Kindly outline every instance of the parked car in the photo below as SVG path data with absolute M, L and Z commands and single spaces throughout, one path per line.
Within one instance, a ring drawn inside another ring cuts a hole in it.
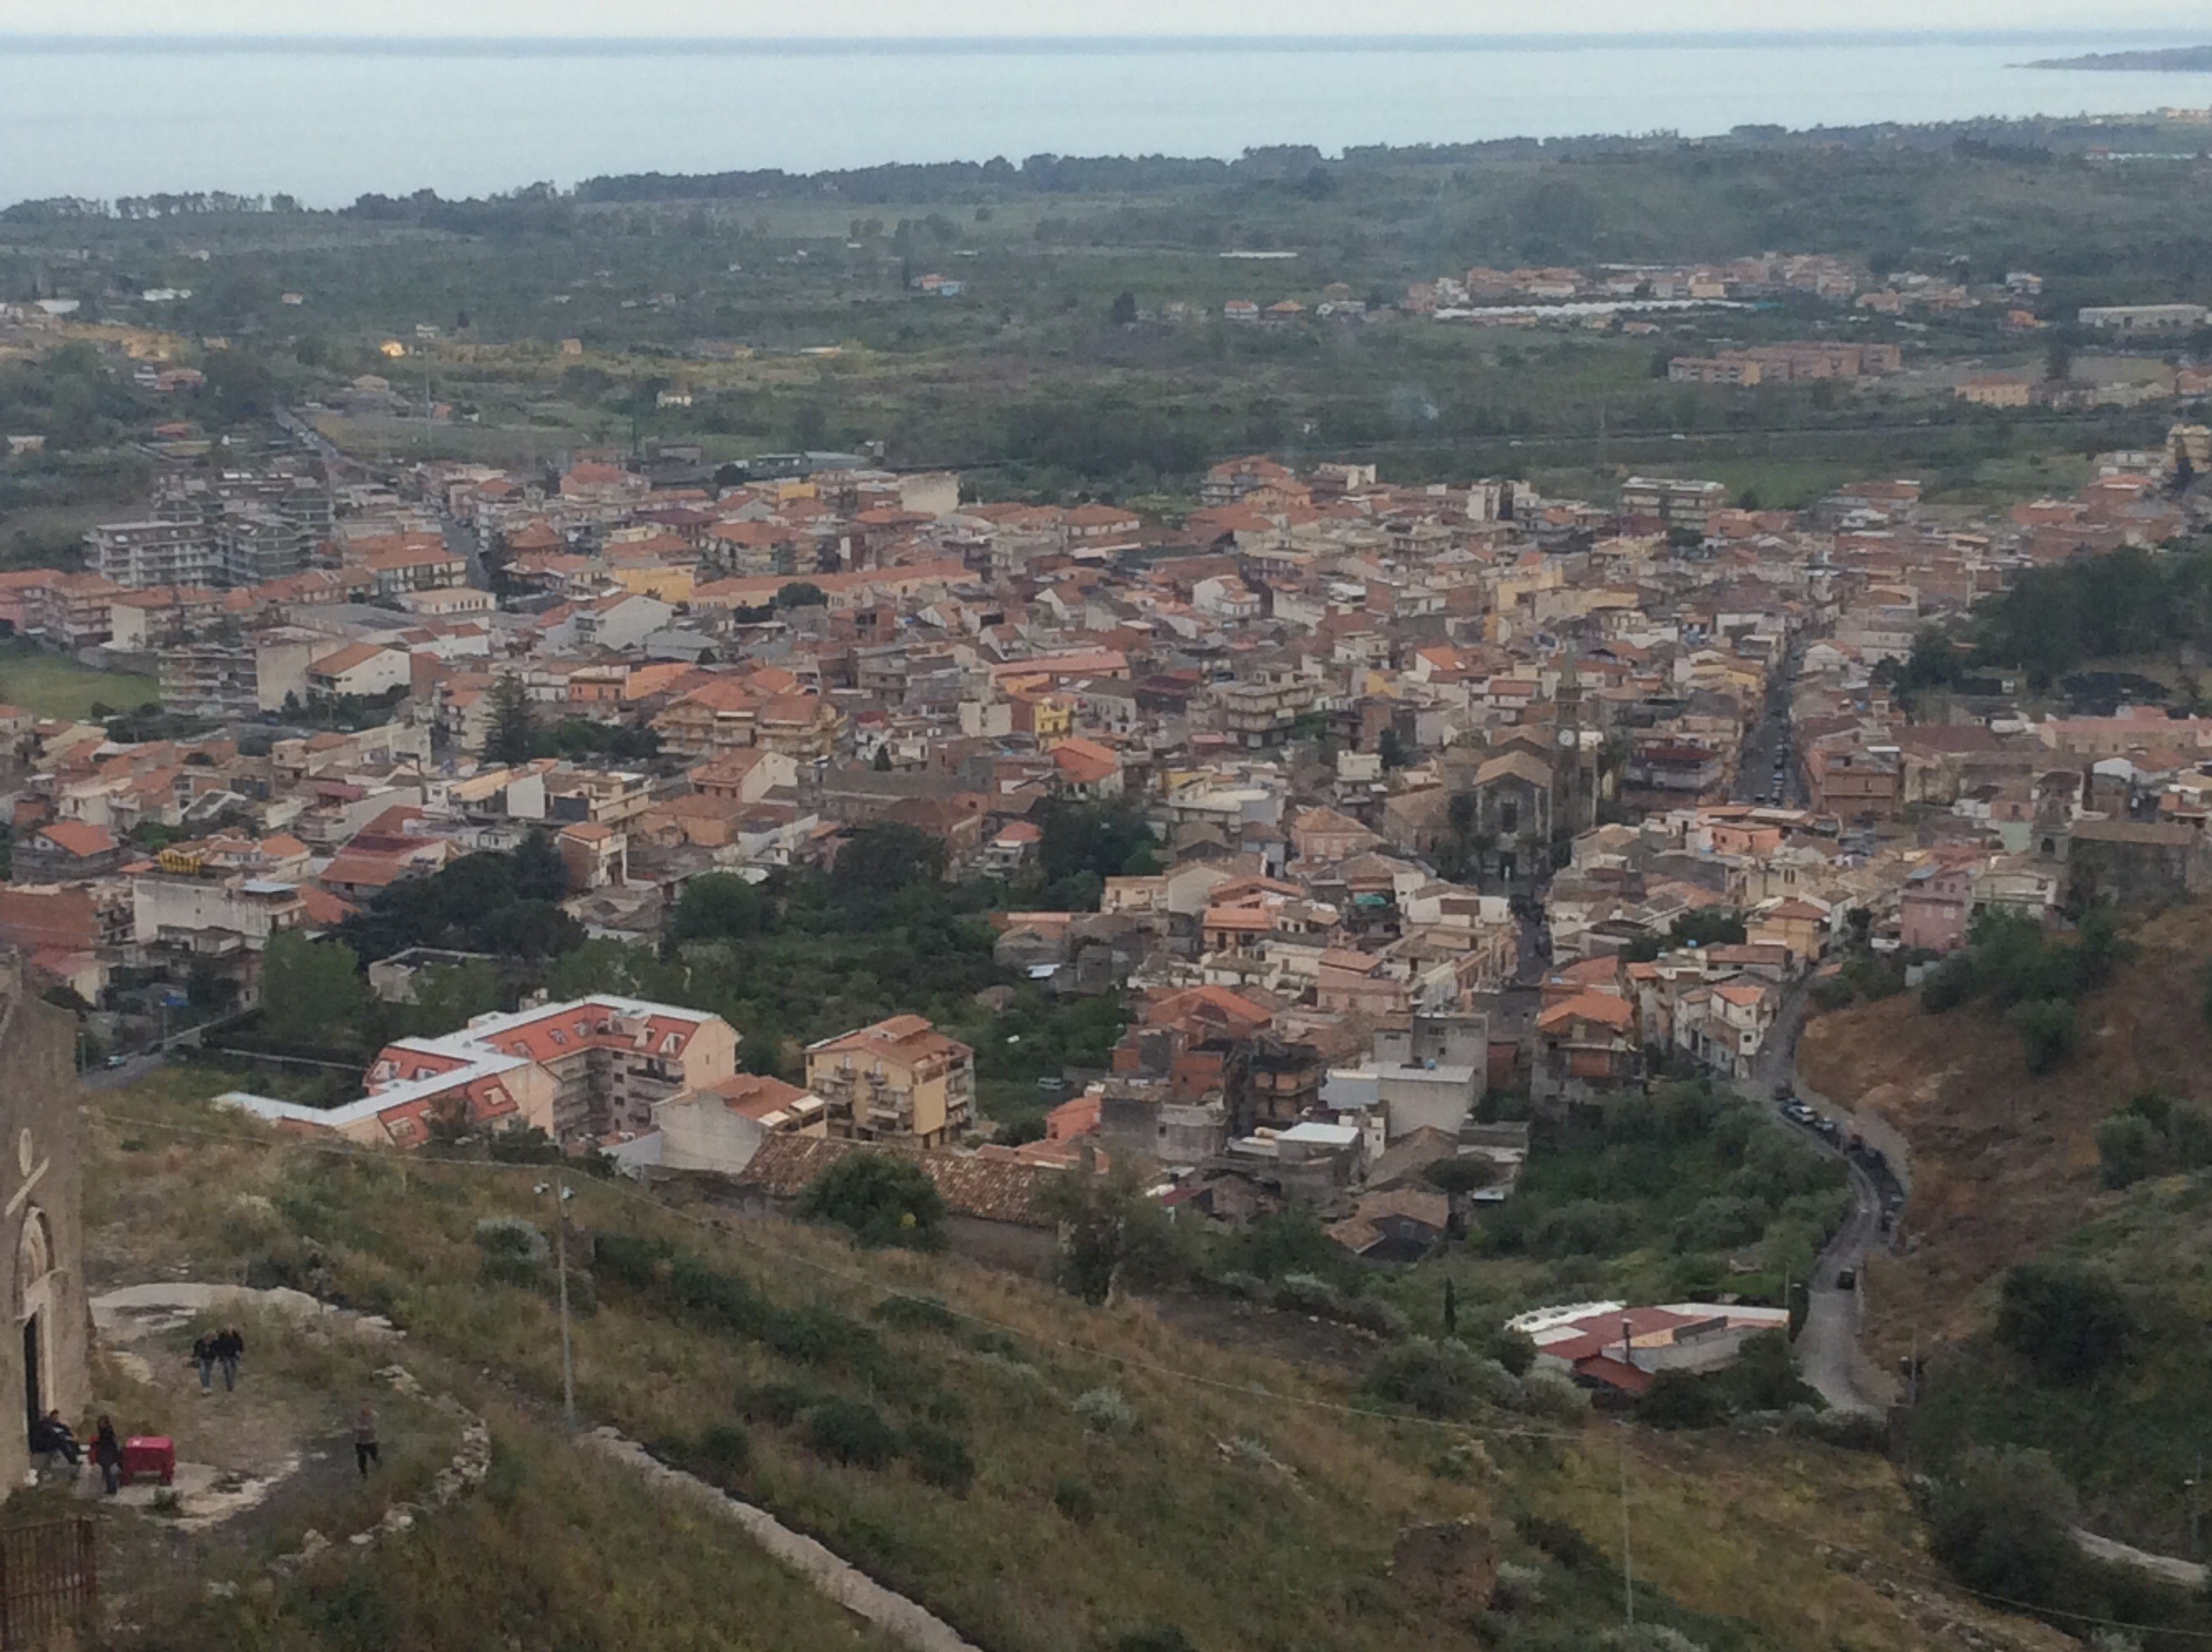
M 1836 1288 L 1839 1291 L 1854 1291 L 1856 1286 L 1856 1270 L 1849 1268 L 1838 1270 L 1836 1278 Z

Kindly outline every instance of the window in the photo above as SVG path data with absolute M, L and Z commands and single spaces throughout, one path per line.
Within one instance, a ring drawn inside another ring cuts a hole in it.
M 1518 831 L 1519 807 L 1517 800 L 1505 799 L 1501 802 L 1499 814 L 1501 830 L 1507 835 Z
M 565 1034 L 560 1029 L 552 1029 L 550 1032 L 550 1036 L 554 1043 L 557 1046 L 565 1046 L 568 1041 Z

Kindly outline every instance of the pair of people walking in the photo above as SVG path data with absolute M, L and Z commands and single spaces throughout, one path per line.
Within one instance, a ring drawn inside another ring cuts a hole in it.
M 198 1368 L 203 1393 L 210 1392 L 215 1372 L 220 1369 L 226 1393 L 234 1390 L 244 1346 L 242 1333 L 234 1326 L 201 1336 L 193 1345 L 191 1357 Z

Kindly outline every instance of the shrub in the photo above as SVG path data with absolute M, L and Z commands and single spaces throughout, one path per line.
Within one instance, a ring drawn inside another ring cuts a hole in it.
M 1523 1404 L 1534 1415 L 1565 1423 L 1576 1423 L 1588 1415 L 1591 1402 L 1589 1394 L 1567 1377 L 1557 1371 L 1532 1370 L 1521 1378 Z
M 878 1338 L 866 1326 L 830 1308 L 814 1303 L 803 1303 L 788 1309 L 763 1305 L 757 1331 L 762 1341 L 772 1350 L 790 1358 L 817 1364 L 844 1364 L 858 1368 L 867 1368 L 881 1351 Z
M 1538 1568 L 1510 1561 L 1502 1561 L 1498 1564 L 1490 1604 L 1492 1610 L 1506 1613 L 1526 1612 L 1543 1604 L 1542 1572 Z
M 1571 1570 L 1604 1570 L 1609 1565 L 1606 1556 L 1578 1527 L 1563 1520 L 1536 1515 L 1516 1516 L 1515 1523 L 1519 1534 L 1528 1542 Z
M 814 1398 L 810 1391 L 793 1383 L 776 1382 L 765 1384 L 740 1394 L 740 1408 L 749 1421 L 788 1426 L 804 1414 Z
M 742 1474 L 750 1462 L 750 1437 L 743 1426 L 732 1422 L 712 1424 L 701 1432 L 695 1447 L 695 1455 L 718 1479 L 726 1482 Z
M 1624 1205 L 1589 1199 L 1573 1200 L 1540 1216 L 1527 1232 L 1528 1248 L 1541 1255 L 1607 1254 L 1618 1248 L 1635 1228 L 1634 1212 Z
M 1455 1419 L 1470 1415 L 1480 1403 L 1510 1407 L 1522 1400 L 1521 1385 L 1501 1364 L 1479 1357 L 1458 1341 L 1413 1337 L 1395 1345 L 1383 1353 L 1370 1370 L 1365 1385 L 1369 1392 L 1383 1400 L 1407 1406 L 1425 1417 Z
M 2135 1329 L 2134 1316 L 2125 1297 L 2111 1279 L 2077 1264 L 2024 1263 L 2008 1272 L 2002 1285 L 1996 1330 L 1998 1339 L 2021 1357 L 2044 1382 L 2073 1385 L 2083 1384 L 2124 1362 Z
M 1114 1652 L 1196 1652 L 1188 1637 L 1179 1627 L 1164 1626 L 1151 1628 L 1123 1634 L 1114 1643 Z
M 896 1455 L 899 1443 L 897 1434 L 873 1407 L 863 1402 L 840 1397 L 826 1400 L 814 1409 L 807 1418 L 807 1442 L 818 1455 L 842 1463 L 872 1469 L 884 1467 Z
M 1695 1252 L 1727 1249 L 1757 1241 L 1767 1225 L 1767 1210 L 1762 1204 L 1741 1196 L 1716 1195 L 1705 1198 L 1675 1224 L 1673 1241 L 1679 1252 Z
M 1087 1483 L 1073 1476 L 1061 1476 L 1055 1482 L 1053 1495 L 1054 1505 L 1064 1517 L 1078 1524 L 1087 1523 L 1097 1512 L 1097 1498 Z
M 918 1424 L 908 1430 L 905 1443 L 907 1455 L 918 1475 L 928 1484 L 963 1495 L 974 1479 L 976 1466 L 964 1444 L 957 1436 L 943 1429 Z
M 536 1259 L 512 1253 L 487 1254 L 482 1260 L 479 1269 L 480 1276 L 486 1283 L 504 1285 L 526 1289 L 535 1289 L 540 1285 L 545 1276 L 542 1264 Z
M 498 1216 L 483 1218 L 475 1224 L 475 1242 L 488 1256 L 511 1256 L 534 1261 L 549 1256 L 550 1247 L 544 1234 L 534 1224 L 517 1217 Z
M 1533 1340 L 1523 1333 L 1502 1327 L 1486 1339 L 1482 1351 L 1516 1377 L 1526 1376 L 1533 1366 L 1536 1351 Z
M 872 1311 L 872 1316 L 883 1324 L 900 1330 L 928 1330 L 950 1333 L 957 1330 L 960 1322 L 958 1318 L 943 1301 L 933 1297 L 900 1294 L 884 1298 Z
M 1976 983 L 1972 954 L 1961 951 L 1943 961 L 1924 976 L 1921 987 L 1922 1006 L 1930 1013 L 1942 1013 L 1962 1005 L 1972 996 Z
M 2046 1453 L 2038 1450 L 1976 1447 L 1964 1455 L 1930 1498 L 1930 1545 L 1933 1551 L 1969 1588 L 2030 1603 L 2047 1598 L 2054 1580 L 2063 1577 L 2074 1561 L 2071 1532 L 2077 1517 L 2074 1494 Z
M 1668 1430 L 1711 1427 L 1725 1419 L 1729 1409 L 1724 1397 L 1714 1380 L 1678 1369 L 1657 1372 L 1650 1387 L 1636 1405 L 1636 1416 L 1649 1426 Z
M 2072 1005 L 2063 999 L 2053 998 L 2021 1002 L 2012 1010 L 2010 1018 L 2021 1036 L 2029 1072 L 2040 1075 L 2055 1070 L 2074 1053 L 2078 1036 L 2075 1016 Z
M 933 1182 L 917 1164 L 878 1152 L 854 1152 L 841 1159 L 808 1187 L 799 1203 L 799 1213 L 808 1218 L 834 1222 L 843 1226 L 865 1245 L 935 1248 L 942 1244 L 947 1209 Z
M 2125 1187 L 2154 1172 L 2165 1157 L 2165 1142 L 2156 1127 L 2140 1113 L 2124 1111 L 2106 1118 L 2097 1128 L 2096 1139 L 2103 1181 L 2108 1187 Z
M 1273 1306 L 1285 1310 L 1325 1315 L 1334 1311 L 1337 1304 L 1337 1294 L 1334 1287 L 1326 1281 L 1310 1274 L 1291 1273 L 1285 1276 L 1278 1282 L 1273 1294 Z
M 1128 1432 L 1133 1430 L 1139 1423 L 1138 1414 L 1117 1388 L 1103 1387 L 1085 1391 L 1073 1401 L 1073 1410 L 1089 1426 L 1102 1432 Z
M 1342 1322 L 1389 1339 L 1403 1335 L 1409 1327 L 1406 1315 L 1393 1304 L 1374 1297 L 1337 1297 L 1333 1312 L 1334 1317 Z
M 1856 994 L 1850 982 L 1838 975 L 1825 978 L 1816 982 L 1811 992 L 1811 1000 L 1816 1009 L 1825 1011 L 1832 1011 L 1849 1007 L 1855 1000 Z
M 607 1233 L 593 1236 L 590 1261 L 594 1272 L 635 1289 L 647 1288 L 658 1281 L 662 1266 L 668 1261 L 672 1249 L 664 1242 L 635 1236 Z

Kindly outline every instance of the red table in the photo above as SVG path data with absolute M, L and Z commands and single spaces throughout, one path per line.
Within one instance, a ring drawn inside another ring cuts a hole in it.
M 131 1436 L 123 1441 L 120 1468 L 122 1483 L 130 1484 L 142 1477 L 156 1477 L 163 1486 L 173 1485 L 176 1460 L 173 1442 L 170 1436 Z

